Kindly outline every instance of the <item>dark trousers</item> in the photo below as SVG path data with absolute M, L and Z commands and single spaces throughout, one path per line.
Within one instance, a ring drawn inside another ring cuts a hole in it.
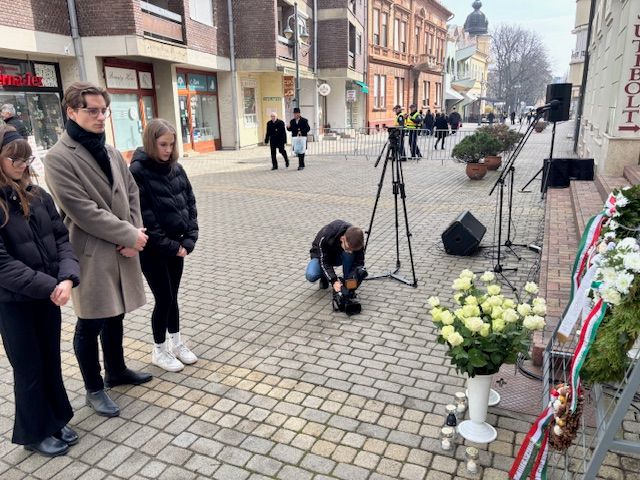
M 298 154 L 298 159 L 299 167 L 304 167 L 305 165 L 304 161 L 305 157 L 305 156 L 304 152 L 303 154 Z
M 178 292 L 183 271 L 184 257 L 170 257 L 145 249 L 140 255 L 142 271 L 154 296 L 155 306 L 152 315 L 152 328 L 154 341 L 157 345 L 166 341 L 166 332 L 173 333 L 179 332 L 179 319 Z
M 441 148 L 444 149 L 444 143 L 448 132 L 445 130 L 436 130 L 435 133 L 436 139 L 435 146 L 436 150 L 438 147 L 438 143 L 441 142 Z
M 123 372 L 126 368 L 123 349 L 123 325 L 124 313 L 113 317 L 94 319 L 88 319 L 78 318 L 74 338 L 74 349 L 87 392 L 95 392 L 103 389 L 104 385 L 101 373 L 101 367 L 99 362 L 98 337 L 100 337 L 103 353 L 105 372 L 110 375 L 117 375 Z
M 415 158 L 416 157 L 420 157 L 422 156 L 419 148 L 417 143 L 418 141 L 418 131 L 416 130 L 413 130 L 409 131 L 409 143 L 411 151 L 411 156 Z
M 47 299 L 29 302 L 16 302 L 0 303 L 0 331 L 7 356 L 13 368 L 14 380 L 15 410 L 14 427 L 12 441 L 18 444 L 29 444 L 36 443 L 57 432 L 71 420 L 73 413 L 62 379 L 60 349 L 61 320 L 60 309 Z
M 271 158 L 273 167 L 277 168 L 278 166 L 276 156 L 276 150 L 282 155 L 285 161 L 285 165 L 288 166 L 289 162 L 287 154 L 284 145 L 275 145 L 271 143 L 270 142 Z

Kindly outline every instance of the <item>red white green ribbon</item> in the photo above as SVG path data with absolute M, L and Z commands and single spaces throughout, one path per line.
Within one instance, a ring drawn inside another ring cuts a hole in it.
M 547 462 L 549 443 L 550 430 L 548 427 L 545 431 L 541 447 L 532 473 L 532 477 L 536 480 L 547 480 L 547 468 L 548 464 Z
M 546 470 L 546 443 L 545 441 L 548 437 L 548 428 L 554 416 L 553 402 L 558 398 L 558 394 L 552 394 L 548 407 L 544 410 L 536 420 L 527 434 L 512 466 L 509 473 L 509 478 L 513 480 L 520 480 L 535 475 L 535 472 Z
M 588 267 L 589 262 L 590 252 L 599 239 L 603 224 L 607 218 L 606 214 L 603 212 L 591 218 L 588 222 L 580 242 L 573 266 L 571 291 L 570 296 L 570 302 L 572 301 L 581 283 L 581 280 Z
M 578 343 L 574 352 L 571 366 L 570 379 L 570 385 L 573 392 L 578 392 L 580 387 L 580 373 L 587 355 L 596 336 L 598 328 L 605 316 L 608 304 L 600 298 L 596 303 L 587 317 L 583 325 Z M 574 412 L 577 406 L 578 394 L 573 394 L 569 411 Z

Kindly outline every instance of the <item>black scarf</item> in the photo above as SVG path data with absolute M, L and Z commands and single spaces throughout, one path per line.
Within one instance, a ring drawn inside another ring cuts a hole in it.
M 98 134 L 86 131 L 70 118 L 66 124 L 66 131 L 71 138 L 81 144 L 91 154 L 107 177 L 111 186 L 113 184 L 113 177 L 109 157 L 105 145 L 106 138 L 104 133 Z

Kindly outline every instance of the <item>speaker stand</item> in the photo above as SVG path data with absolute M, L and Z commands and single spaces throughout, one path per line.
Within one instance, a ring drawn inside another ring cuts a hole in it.
M 411 240 L 412 235 L 409 229 L 409 223 L 406 202 L 406 196 L 400 149 L 404 147 L 401 146 L 402 137 L 398 138 L 395 137 L 397 129 L 390 129 L 389 134 L 389 138 L 382 150 L 375 164 L 376 168 L 386 149 L 386 154 L 379 183 L 375 202 L 367 234 L 364 250 L 366 252 L 372 229 L 389 161 L 391 165 L 392 187 L 394 198 L 395 222 L 395 231 L 396 265 L 395 270 L 385 274 L 373 275 L 369 275 L 365 280 L 371 280 L 383 278 L 392 278 L 415 288 L 417 287 L 417 281 L 414 264 L 412 251 Z M 399 228 L 399 210 L 398 195 L 401 198 L 403 210 L 405 227 L 408 245 L 413 282 L 397 274 L 401 268 L 400 253 Z

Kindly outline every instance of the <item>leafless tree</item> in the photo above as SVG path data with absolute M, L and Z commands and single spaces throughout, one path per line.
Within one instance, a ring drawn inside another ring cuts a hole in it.
M 544 98 L 546 86 L 552 79 L 550 64 L 546 48 L 537 32 L 525 29 L 518 25 L 501 24 L 492 32 L 491 53 L 492 68 L 489 73 L 488 84 L 488 96 L 504 102 L 509 111 L 518 111 L 520 102 L 525 102 L 525 105 L 533 105 L 539 100 Z

